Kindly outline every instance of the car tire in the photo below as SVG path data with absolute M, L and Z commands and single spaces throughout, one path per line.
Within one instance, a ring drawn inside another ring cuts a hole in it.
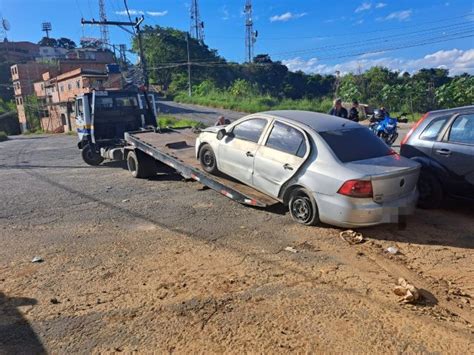
M 418 207 L 425 209 L 431 209 L 438 208 L 443 200 L 443 192 L 441 184 L 437 178 L 430 172 L 422 171 L 419 178 L 418 183 L 419 198 L 418 203 Z
M 92 166 L 97 166 L 101 164 L 104 160 L 104 159 L 99 153 L 92 149 L 91 144 L 87 144 L 83 146 L 81 153 L 81 155 L 85 163 Z
M 216 174 L 218 171 L 216 158 L 212 148 L 209 144 L 204 144 L 201 148 L 199 154 L 199 159 L 201 166 L 205 172 L 212 174 Z
M 129 171 L 134 178 L 148 178 L 156 174 L 157 169 L 156 168 L 156 163 L 154 159 L 147 155 L 139 152 L 132 151 L 127 154 L 127 166 Z
M 288 206 L 292 219 L 298 223 L 310 226 L 316 225 L 320 223 L 319 216 L 318 208 L 313 196 L 309 194 L 303 189 L 296 189 L 291 193 Z

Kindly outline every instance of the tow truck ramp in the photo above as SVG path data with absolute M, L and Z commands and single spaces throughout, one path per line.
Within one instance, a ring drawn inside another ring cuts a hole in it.
M 135 149 L 137 149 L 159 161 L 171 167 L 184 177 L 188 179 L 192 179 L 218 192 L 231 199 L 243 204 L 260 207 L 267 207 L 279 203 L 279 201 L 244 184 L 228 176 L 222 174 L 216 175 L 207 174 L 201 167 L 195 155 L 195 148 L 196 134 L 190 128 L 182 129 L 167 129 L 169 128 L 158 131 L 142 131 L 125 133 L 125 139 L 127 143 Z

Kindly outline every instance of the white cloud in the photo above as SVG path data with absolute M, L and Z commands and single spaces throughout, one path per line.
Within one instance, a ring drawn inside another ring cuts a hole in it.
M 286 13 L 279 15 L 275 15 L 271 17 L 270 18 L 270 22 L 285 22 L 293 19 L 297 19 L 306 16 L 307 14 L 306 12 L 294 14 L 291 12 L 286 12 Z
M 387 3 L 380 2 L 376 4 L 375 7 L 377 9 L 383 8 L 387 6 Z
M 221 19 L 223 20 L 227 20 L 231 17 L 230 16 L 228 9 L 226 5 L 225 5 L 221 8 L 222 14 L 222 15 Z
M 424 68 L 442 68 L 449 69 L 450 75 L 457 75 L 466 72 L 474 75 L 474 49 L 465 50 L 454 49 L 450 50 L 441 50 L 434 53 L 428 54 L 421 58 L 415 59 L 407 59 L 390 57 L 372 58 L 368 56 L 333 65 L 323 64 L 316 58 L 305 60 L 299 57 L 281 61 L 293 71 L 301 70 L 307 73 L 333 74 L 337 71 L 346 74 L 351 72 L 356 73 L 360 70 L 365 71 L 375 66 L 381 66 L 402 72 L 406 71 L 412 73 Z M 383 55 L 381 51 L 378 55 Z
M 154 17 L 160 17 L 164 16 L 168 14 L 168 11 L 166 10 L 162 11 L 146 11 L 147 14 Z
M 134 15 L 144 15 L 144 11 L 140 10 L 130 9 L 129 10 L 128 14 L 126 10 L 120 11 L 116 11 L 115 14 L 123 16 Z
M 360 25 L 364 23 L 364 20 L 362 19 L 359 20 L 355 22 L 356 25 Z
M 127 15 L 127 10 L 120 11 L 116 11 L 115 14 L 122 16 L 128 16 L 129 13 L 129 15 L 132 16 L 141 15 L 145 15 L 145 13 L 150 16 L 157 17 L 159 17 L 167 15 L 168 11 L 167 10 L 163 11 L 146 11 L 133 9 L 129 9 L 129 12 Z
M 393 12 L 391 13 L 386 17 L 385 16 L 385 20 L 393 20 L 404 21 L 408 20 L 411 16 L 412 14 L 412 10 L 410 9 L 411 10 L 406 10 Z
M 364 2 L 356 8 L 354 12 L 357 13 L 364 11 L 370 10 L 372 6 L 373 5 L 369 2 Z

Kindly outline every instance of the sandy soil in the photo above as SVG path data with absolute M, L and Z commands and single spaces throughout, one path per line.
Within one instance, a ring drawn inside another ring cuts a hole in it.
M 339 229 L 328 227 L 312 228 L 295 225 L 283 211 L 263 211 L 241 206 L 210 190 L 202 191 L 197 183 L 189 183 L 171 175 L 151 181 L 132 180 L 123 169 L 112 166 L 96 169 L 84 167 L 74 147 L 73 137 L 48 137 L 43 139 L 10 141 L 0 146 L 0 189 L 5 196 L 0 203 L 0 353 L 24 352 L 49 353 L 82 352 L 289 352 L 425 352 L 474 353 L 474 214 L 469 205 L 455 202 L 443 210 L 420 211 L 408 221 L 408 228 L 400 231 L 396 225 L 362 229 L 366 243 L 353 246 L 339 238 Z M 404 277 L 420 289 L 423 299 L 415 305 L 401 303 L 392 291 L 399 277 Z M 388 246 L 396 246 L 400 252 L 396 256 L 385 252 Z M 30 263 L 34 255 L 40 255 L 45 262 Z M 289 246 L 295 249 L 296 253 L 284 249 Z

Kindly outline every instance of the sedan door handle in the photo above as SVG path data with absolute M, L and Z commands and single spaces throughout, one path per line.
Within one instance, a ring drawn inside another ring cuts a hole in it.
M 285 170 L 293 170 L 293 167 L 287 163 L 288 164 L 284 164 L 283 167 Z
M 249 151 L 247 151 L 246 154 L 247 157 L 254 157 L 254 155 Z
M 436 149 L 436 153 L 440 154 L 441 155 L 447 156 L 451 155 L 451 151 L 448 149 L 438 149 L 437 151 Z

